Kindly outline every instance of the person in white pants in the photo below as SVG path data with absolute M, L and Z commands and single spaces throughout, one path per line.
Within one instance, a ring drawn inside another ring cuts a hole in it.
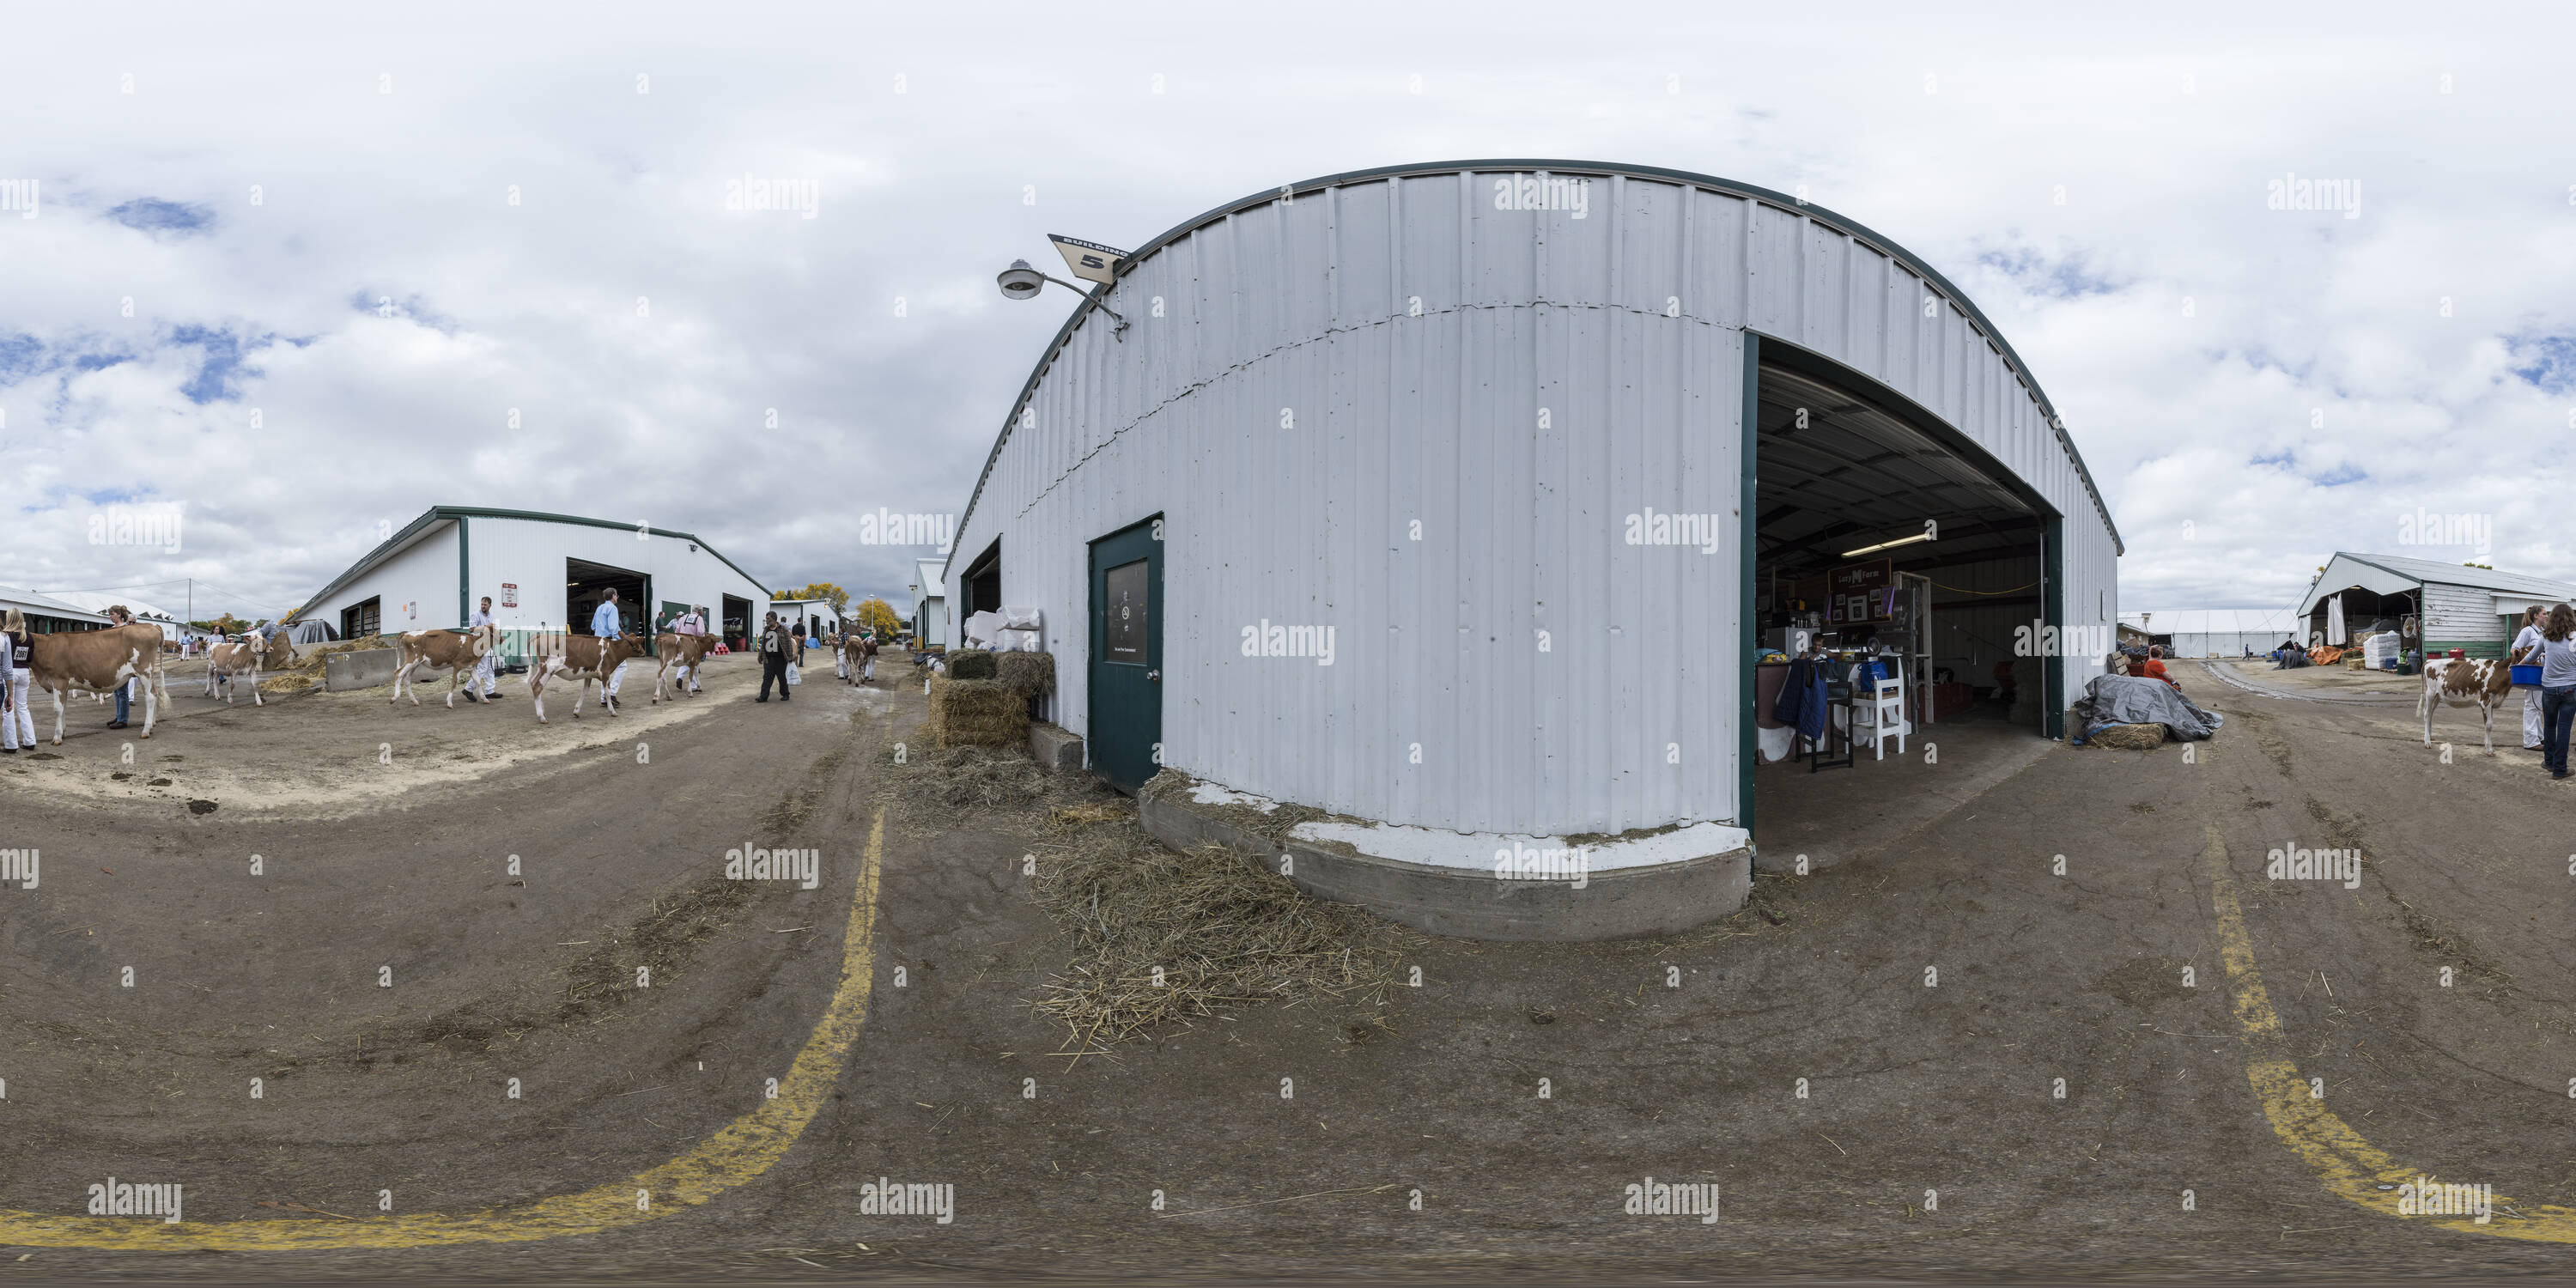
M 22 748 L 32 750 L 38 745 L 28 699 L 33 686 L 30 665 L 31 648 L 26 625 L 20 610 L 8 609 L 4 624 L 0 624 L 0 669 L 8 672 L 5 693 L 0 693 L 0 749 L 12 755 Z
M 475 679 L 467 685 L 468 700 L 483 701 L 495 701 L 499 696 L 496 670 L 497 658 L 495 651 L 486 651 L 477 661 L 474 674 Z M 469 631 L 496 625 L 491 612 L 492 598 L 484 595 L 469 621 Z M 479 698 L 476 692 L 479 683 Z
M 703 606 L 694 606 L 673 621 L 672 627 L 673 633 L 682 636 L 699 636 L 705 634 L 706 611 Z M 685 661 L 676 667 L 675 682 L 680 688 L 692 693 L 703 691 L 696 683 L 689 666 Z
M 2540 627 L 2543 611 L 2539 605 L 2533 605 L 2526 610 L 2521 626 L 2508 652 L 2508 664 L 2537 665 L 2541 660 L 2541 647 L 2544 637 Z M 2527 689 L 2522 721 L 2522 742 L 2525 749 L 2543 750 L 2541 688 L 2536 685 Z
M 861 676 L 862 682 L 872 682 L 878 649 L 872 633 L 867 633 L 862 636 L 863 642 Z

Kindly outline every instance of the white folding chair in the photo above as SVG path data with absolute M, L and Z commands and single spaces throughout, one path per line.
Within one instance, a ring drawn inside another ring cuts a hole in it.
M 1884 742 L 1892 737 L 1898 741 L 1900 755 L 1906 754 L 1903 681 L 1901 677 L 1876 680 L 1871 705 L 1874 746 L 1877 760 L 1884 760 Z

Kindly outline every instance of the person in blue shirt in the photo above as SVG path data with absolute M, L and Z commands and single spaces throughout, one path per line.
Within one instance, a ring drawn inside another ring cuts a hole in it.
M 612 588 L 605 592 L 605 597 L 593 614 L 591 628 L 593 635 L 602 639 L 616 639 L 622 634 L 617 592 Z M 627 663 L 621 660 L 607 681 L 606 692 L 612 702 L 617 695 Z

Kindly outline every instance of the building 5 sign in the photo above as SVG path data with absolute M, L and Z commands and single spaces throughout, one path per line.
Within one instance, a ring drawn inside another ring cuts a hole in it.
M 1057 248 L 1074 276 L 1094 282 L 1114 285 L 1118 268 L 1127 257 L 1127 252 L 1095 243 L 1050 234 L 1049 239 Z

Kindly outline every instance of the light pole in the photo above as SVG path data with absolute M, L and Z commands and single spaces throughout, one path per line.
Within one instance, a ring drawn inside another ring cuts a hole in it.
M 1006 298 L 1020 300 L 1035 298 L 1049 282 L 1075 291 L 1112 318 L 1115 323 L 1112 336 L 1123 343 L 1123 333 L 1129 325 L 1121 316 L 1101 303 L 1100 296 L 1073 284 L 1047 275 L 1032 268 L 1026 260 L 1015 260 L 1012 265 L 997 276 L 997 282 Z

